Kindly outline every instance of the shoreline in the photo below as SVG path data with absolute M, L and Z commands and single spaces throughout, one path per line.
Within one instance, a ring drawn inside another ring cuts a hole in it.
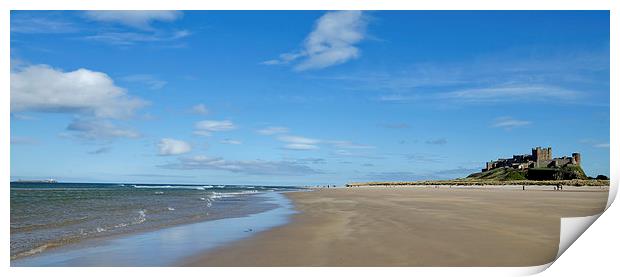
M 183 266 L 531 266 L 545 264 L 555 259 L 559 243 L 560 217 L 586 216 L 603 212 L 607 199 L 609 190 L 591 187 L 565 191 L 501 189 L 490 188 L 482 190 L 469 187 L 461 189 L 439 189 L 431 187 L 379 187 L 320 189 L 304 192 L 289 192 L 285 195 L 292 200 L 298 213 L 286 224 L 248 238 L 191 257 L 178 265 Z
M 289 199 L 282 195 L 282 192 L 265 192 L 264 195 L 269 198 L 266 202 L 277 204 L 276 208 L 239 217 L 233 217 L 202 221 L 171 226 L 134 233 L 122 234 L 101 238 L 94 238 L 52 248 L 43 252 L 10 260 L 10 267 L 81 266 L 170 266 L 191 256 L 250 237 L 274 227 L 287 224 L 294 211 Z

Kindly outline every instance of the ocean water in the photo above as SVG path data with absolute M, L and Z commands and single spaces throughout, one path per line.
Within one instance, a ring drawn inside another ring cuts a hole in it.
M 90 241 L 104 241 L 108 238 L 117 238 L 121 235 L 138 234 L 191 223 L 246 217 L 253 214 L 258 214 L 279 208 L 279 203 L 272 201 L 274 193 L 299 189 L 297 188 L 269 186 L 234 186 L 198 185 L 100 184 L 62 183 L 47 184 L 37 183 L 12 183 L 10 193 L 11 210 L 10 227 L 10 252 L 12 261 L 26 260 L 73 245 L 83 244 Z

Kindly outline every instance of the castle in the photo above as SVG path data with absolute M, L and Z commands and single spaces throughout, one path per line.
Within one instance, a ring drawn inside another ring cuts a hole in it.
M 531 155 L 515 155 L 511 158 L 503 159 L 492 161 L 486 163 L 486 168 L 482 169 L 483 172 L 497 168 L 507 167 L 516 169 L 539 168 L 552 168 L 561 167 L 570 164 L 579 166 L 581 162 L 581 157 L 580 153 L 572 153 L 571 157 L 552 158 L 552 151 L 551 147 L 545 148 L 537 147 L 532 149 Z

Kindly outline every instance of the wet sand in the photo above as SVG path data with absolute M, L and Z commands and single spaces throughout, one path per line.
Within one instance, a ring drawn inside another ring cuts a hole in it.
M 600 188 L 558 191 L 548 190 L 520 190 L 487 188 L 469 189 L 463 188 L 365 187 L 361 188 L 324 189 L 306 192 L 287 193 L 300 213 L 293 216 L 291 223 L 262 233 L 193 258 L 181 264 L 187 266 L 529 266 L 545 264 L 552 261 L 557 253 L 560 234 L 560 217 L 573 217 L 593 215 L 602 212 L 606 204 L 608 191 Z

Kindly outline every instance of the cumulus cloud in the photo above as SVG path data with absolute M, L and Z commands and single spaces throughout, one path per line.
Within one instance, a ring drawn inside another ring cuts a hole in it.
M 285 127 L 274 126 L 270 126 L 259 130 L 257 132 L 262 135 L 270 135 L 286 133 L 290 130 L 289 129 Z
M 492 123 L 492 127 L 497 128 L 502 128 L 507 130 L 511 130 L 511 129 L 528 125 L 532 124 L 531 123 L 530 121 L 521 120 L 506 116 L 507 117 L 499 117 L 495 119 L 493 125 Z
M 204 104 L 198 104 L 194 106 L 189 110 L 192 112 L 192 113 L 202 115 L 206 115 L 210 112 Z
M 231 121 L 227 120 L 220 121 L 210 120 L 203 120 L 205 121 L 200 121 L 195 124 L 195 128 L 194 135 L 209 136 L 214 132 L 228 131 L 236 129 L 236 127 Z
M 222 158 L 217 158 L 198 155 L 192 157 L 180 158 L 177 163 L 172 163 L 160 166 L 160 167 L 172 169 L 197 170 L 217 170 L 250 175 L 272 175 L 293 176 L 319 174 L 323 172 L 314 169 L 307 166 L 292 162 L 282 161 L 248 160 L 226 160 Z
M 270 60 L 262 63 L 267 65 L 286 64 L 297 62 L 293 69 L 300 71 L 315 69 L 320 69 L 335 65 L 344 63 L 360 56 L 360 51 L 355 45 L 364 39 L 367 22 L 366 18 L 361 11 L 335 11 L 333 12 L 328 12 L 318 19 L 314 29 L 305 40 L 303 49 L 299 51 L 295 52 L 281 54 L 278 59 Z
M 85 15 L 92 20 L 102 22 L 114 23 L 144 30 L 153 30 L 152 23 L 157 21 L 166 22 L 172 22 L 182 17 L 182 12 L 176 11 L 86 11 Z
M 67 126 L 66 130 L 73 132 L 76 137 L 89 140 L 110 140 L 116 138 L 137 138 L 141 136 L 137 131 L 121 128 L 106 120 L 92 119 L 76 119 Z
M 107 74 L 82 68 L 71 72 L 64 72 L 46 65 L 31 65 L 11 72 L 11 112 L 32 111 L 66 113 L 78 113 L 91 115 L 102 118 L 121 118 L 130 116 L 135 110 L 145 105 L 146 102 L 138 98 L 128 95 L 125 89 L 116 86 L 113 81 Z
M 187 142 L 180 140 L 169 138 L 162 138 L 158 144 L 159 155 L 164 156 L 174 155 L 178 155 L 190 152 L 192 148 L 190 144 Z
M 282 148 L 290 150 L 312 150 L 319 149 L 318 144 L 322 141 L 315 139 L 298 136 L 292 136 L 288 135 L 286 136 L 279 136 L 278 139 L 279 140 L 286 143 L 288 143 Z

